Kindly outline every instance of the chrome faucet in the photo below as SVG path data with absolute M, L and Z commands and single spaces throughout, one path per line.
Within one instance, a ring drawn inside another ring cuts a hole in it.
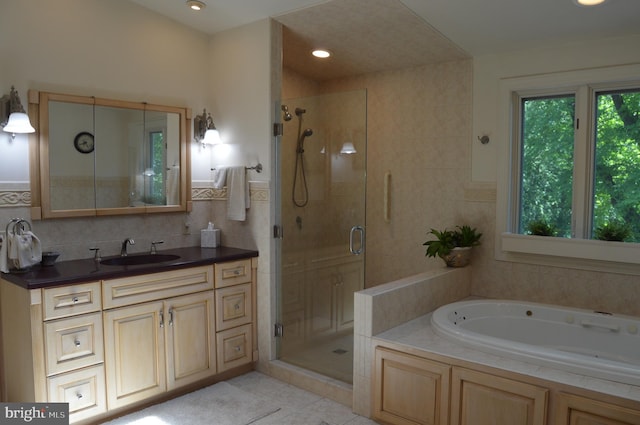
M 128 238 L 123 241 L 121 249 L 121 256 L 126 256 L 128 255 L 127 250 L 127 243 L 129 243 L 131 245 L 135 245 L 135 241 L 131 238 Z

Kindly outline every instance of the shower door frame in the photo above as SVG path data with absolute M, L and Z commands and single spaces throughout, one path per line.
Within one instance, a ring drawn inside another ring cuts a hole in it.
M 333 167 L 341 161 L 359 161 L 361 169 L 357 168 L 353 174 L 359 176 L 356 185 L 361 185 L 361 192 L 357 192 L 359 211 L 354 213 L 354 220 L 344 234 L 346 253 L 342 249 L 339 255 L 324 252 L 315 259 L 302 258 L 303 267 L 299 271 L 303 287 L 302 292 L 303 314 L 302 323 L 298 323 L 293 330 L 290 323 L 286 320 L 283 295 L 283 271 L 286 252 L 285 245 L 291 229 L 283 229 L 283 201 L 288 199 L 291 188 L 283 184 L 283 168 L 284 137 L 287 130 L 282 120 L 280 100 L 274 105 L 276 112 L 276 127 L 285 131 L 275 132 L 275 146 L 274 150 L 275 166 L 274 177 L 276 181 L 274 193 L 275 217 L 274 235 L 275 239 L 276 321 L 275 331 L 276 341 L 275 358 L 289 362 L 282 357 L 286 349 L 287 339 L 291 340 L 292 331 L 302 340 L 296 343 L 301 345 L 310 344 L 313 339 L 325 339 L 343 335 L 353 335 L 353 295 L 356 290 L 364 289 L 365 251 L 364 235 L 366 212 L 366 119 L 367 91 L 363 89 L 348 92 L 324 94 L 303 98 L 288 99 L 287 102 L 327 96 L 340 96 L 352 93 L 362 96 L 357 102 L 361 102 L 362 114 L 358 137 L 359 148 L 357 153 L 360 157 L 340 154 L 335 147 L 327 146 L 329 130 L 316 132 L 306 142 L 305 149 L 320 150 L 318 139 L 323 139 L 327 150 L 325 157 L 324 188 L 326 195 L 334 189 L 332 180 L 336 172 Z M 353 234 L 353 228 L 362 239 L 356 242 L 356 248 L 347 242 Z M 315 301 L 322 311 L 319 315 L 308 313 Z M 325 308 L 323 299 L 334 299 L 330 308 Z M 310 262 L 318 266 L 310 271 L 305 269 Z M 342 276 L 336 282 L 328 283 L 327 279 L 337 279 L 333 276 Z M 304 105 L 289 104 L 290 110 L 294 112 L 295 107 Z M 297 267 L 298 259 L 287 264 Z M 298 118 L 294 115 L 292 119 L 294 124 Z M 289 122 L 289 131 L 294 126 Z M 351 368 L 349 383 L 353 372 Z M 308 280 L 315 280 L 312 285 Z M 349 348 L 353 353 L 353 345 Z M 350 284 L 352 289 L 346 289 Z

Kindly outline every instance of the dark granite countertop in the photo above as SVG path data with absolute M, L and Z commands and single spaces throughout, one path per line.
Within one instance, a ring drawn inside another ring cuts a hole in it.
M 27 289 L 36 289 L 46 287 L 51 287 L 99 280 L 160 272 L 175 269 L 211 264 L 221 262 L 239 260 L 258 256 L 258 251 L 222 246 L 215 248 L 187 247 L 158 251 L 158 254 L 171 254 L 178 255 L 179 259 L 158 263 L 122 266 L 118 265 L 104 265 L 91 259 L 72 260 L 56 262 L 53 266 L 35 266 L 24 272 L 1 273 L 3 279 Z M 137 254 L 129 254 L 134 257 Z

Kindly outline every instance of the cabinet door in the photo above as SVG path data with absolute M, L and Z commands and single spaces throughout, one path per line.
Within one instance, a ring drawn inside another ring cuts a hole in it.
M 635 425 L 640 424 L 640 410 L 632 409 L 573 395 L 561 393 L 558 397 L 558 404 L 555 424 L 561 425 Z
M 547 389 L 516 381 L 462 368 L 454 368 L 452 374 L 451 415 L 451 425 L 545 425 L 548 393 Z
M 213 291 L 206 292 L 170 299 L 165 302 L 165 325 L 167 340 L 167 366 L 168 388 L 170 389 L 193 382 L 215 374 L 216 370 L 215 338 L 214 327 L 214 300 Z
M 337 331 L 353 328 L 354 316 L 354 293 L 364 288 L 364 280 L 363 265 L 360 261 L 339 266 L 337 269 L 338 274 L 337 310 Z
M 307 294 L 307 300 L 308 304 L 307 313 L 307 322 L 308 330 L 307 334 L 312 337 L 336 333 L 336 321 L 335 303 L 336 289 L 338 282 L 338 278 L 331 268 L 321 268 L 323 269 L 313 270 L 306 274 Z
M 380 347 L 376 347 L 375 353 L 373 418 L 390 424 L 403 425 L 448 425 L 449 399 L 450 367 L 447 365 Z
M 152 302 L 111 310 L 104 312 L 105 358 L 106 367 L 108 408 L 113 409 L 163 393 L 166 389 L 166 382 L 164 338 L 164 328 L 167 319 L 163 314 L 163 302 Z

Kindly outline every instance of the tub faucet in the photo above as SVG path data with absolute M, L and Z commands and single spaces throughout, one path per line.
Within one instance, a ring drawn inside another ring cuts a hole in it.
M 121 256 L 126 256 L 128 255 L 127 250 L 127 244 L 134 245 L 135 243 L 135 242 L 132 238 L 128 238 L 123 241 L 121 249 Z

